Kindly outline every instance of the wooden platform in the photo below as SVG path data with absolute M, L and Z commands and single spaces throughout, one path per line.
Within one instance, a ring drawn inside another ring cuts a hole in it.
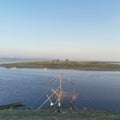
M 0 106 L 0 110 L 5 109 L 15 109 L 19 107 L 24 106 L 22 102 L 15 102 L 17 103 L 13 103 Z

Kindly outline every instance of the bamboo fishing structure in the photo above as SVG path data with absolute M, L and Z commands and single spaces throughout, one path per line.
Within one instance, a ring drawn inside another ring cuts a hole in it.
M 63 88 L 63 74 L 60 74 L 57 80 L 56 78 L 51 80 L 50 83 L 51 84 L 53 83 L 51 82 L 58 81 L 58 85 L 59 84 L 57 88 L 55 89 L 52 88 L 50 91 L 51 91 L 51 95 L 46 94 L 48 95 L 46 95 L 47 99 L 38 107 L 38 110 L 42 108 L 45 104 L 49 102 L 50 104 L 50 106 L 56 106 L 57 105 L 58 112 L 60 112 L 61 104 L 62 106 L 62 101 L 65 96 L 69 96 L 71 97 L 71 99 L 68 97 L 68 100 L 77 111 L 77 106 L 76 108 L 74 101 L 75 103 L 75 101 L 78 96 L 77 90 L 73 82 L 71 81 L 69 81 L 70 83 L 73 87 L 73 94 L 71 96 L 64 91 Z M 53 102 L 52 98 L 55 97 L 55 101 Z M 67 78 L 66 80 L 68 81 Z

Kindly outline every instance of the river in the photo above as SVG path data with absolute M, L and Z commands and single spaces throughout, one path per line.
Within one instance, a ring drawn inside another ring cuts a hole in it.
M 40 69 L 18 69 L 20 68 L 14 69 L 10 69 L 0 67 L 0 105 L 2 105 L 17 102 L 22 102 L 25 104 L 25 108 L 31 108 L 29 107 L 37 108 L 40 106 L 47 97 L 45 96 L 50 94 L 50 80 L 51 80 L 56 77 L 63 72 L 65 80 L 66 78 L 73 82 L 77 89 L 79 94 L 78 97 L 75 102 L 76 106 L 81 109 L 86 108 L 86 107 L 91 109 L 98 110 L 103 110 L 120 111 L 120 72 L 106 71 L 91 71 L 71 70 L 66 70 Z M 73 87 L 68 84 L 63 82 L 63 89 L 67 90 L 67 92 L 72 92 Z M 48 103 L 46 106 L 48 107 Z M 66 102 L 67 104 L 67 99 Z

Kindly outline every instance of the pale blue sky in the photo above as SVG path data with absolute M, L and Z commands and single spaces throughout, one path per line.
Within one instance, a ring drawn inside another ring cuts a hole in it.
M 77 60 L 120 60 L 120 0 L 0 0 L 0 57 L 31 57 L 52 58 L 56 58 L 63 59 L 67 58 Z

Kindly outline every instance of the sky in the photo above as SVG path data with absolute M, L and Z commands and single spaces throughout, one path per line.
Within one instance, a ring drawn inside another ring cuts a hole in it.
M 96 60 L 101 61 L 99 60 L 114 61 L 120 61 L 120 0 L 0 0 L 0 57 L 22 57 L 53 58 L 60 59 L 83 60 Z

